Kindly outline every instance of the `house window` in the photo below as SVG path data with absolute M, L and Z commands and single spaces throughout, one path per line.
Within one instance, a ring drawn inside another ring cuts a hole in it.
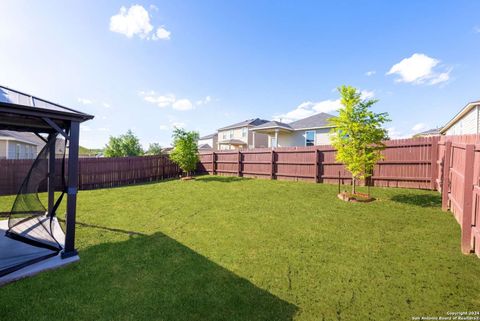
M 224 140 L 227 139 L 227 133 L 225 132 L 223 132 L 222 136 Z
M 234 136 L 234 130 L 232 130 L 234 129 L 230 130 L 229 137 L 231 140 Z
M 247 128 L 245 127 L 243 128 L 242 129 L 242 137 L 245 137 L 243 138 L 247 137 Z
M 314 146 L 315 144 L 315 131 L 306 131 L 305 134 L 305 146 Z

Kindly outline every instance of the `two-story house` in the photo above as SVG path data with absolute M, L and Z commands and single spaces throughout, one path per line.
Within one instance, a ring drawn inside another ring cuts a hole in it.
M 325 145 L 330 143 L 330 132 L 333 127 L 329 122 L 329 119 L 336 116 L 325 113 L 319 113 L 303 119 L 288 123 L 285 123 L 277 121 L 271 121 L 252 128 L 252 131 L 258 135 L 263 134 L 268 136 L 268 147 L 274 148 L 279 147 L 306 146 Z
M 255 119 L 250 119 L 218 129 L 218 136 L 217 149 L 219 150 L 240 149 L 255 148 L 268 147 L 268 135 L 262 133 L 258 133 L 252 130 L 258 126 L 267 123 L 267 120 L 257 118 Z

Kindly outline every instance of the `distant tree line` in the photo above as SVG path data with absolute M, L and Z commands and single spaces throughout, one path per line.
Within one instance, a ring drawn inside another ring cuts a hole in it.
M 162 155 L 162 148 L 159 143 L 154 143 L 150 144 L 148 149 L 144 150 L 141 145 L 138 137 L 129 129 L 125 134 L 118 136 L 110 136 L 109 141 L 104 150 L 104 157 L 123 157 L 132 156 L 155 155 Z

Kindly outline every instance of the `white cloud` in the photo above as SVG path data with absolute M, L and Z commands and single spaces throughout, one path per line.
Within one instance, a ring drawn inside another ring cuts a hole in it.
M 156 94 L 153 90 L 148 92 L 140 92 L 140 95 L 143 96 L 144 100 L 150 103 L 153 103 L 157 105 L 161 108 L 164 108 L 170 106 L 174 103 L 175 103 L 176 99 L 175 95 L 171 94 L 161 95 Z
M 273 116 L 274 120 L 280 120 L 280 118 L 282 122 L 290 122 L 311 116 L 320 112 L 329 113 L 336 111 L 342 107 L 340 100 L 341 99 L 331 100 L 330 99 L 317 102 L 307 101 L 303 102 L 294 109 L 286 113 Z M 361 99 L 370 99 L 374 97 L 374 91 L 362 90 L 361 93 Z
M 123 34 L 129 38 L 133 37 L 134 35 L 138 35 L 143 38 L 147 37 L 149 33 L 154 29 L 150 22 L 150 17 L 148 12 L 143 6 L 139 5 L 132 5 L 128 10 L 123 5 L 120 9 L 120 12 L 110 18 L 110 29 L 111 31 Z
M 77 101 L 84 105 L 88 105 L 93 103 L 92 100 L 85 98 L 80 98 L 76 99 L 79 100 Z
M 419 132 L 425 130 L 427 128 L 426 124 L 422 123 L 418 123 L 414 125 L 411 130 L 414 132 Z
M 391 127 L 387 128 L 387 131 L 390 139 L 398 139 L 409 138 L 410 136 L 411 135 L 406 135 L 401 131 L 398 130 L 394 127 Z
M 99 130 L 97 131 L 106 132 L 110 131 L 109 128 L 103 127 L 102 127 L 97 129 Z
M 205 98 L 200 100 L 196 101 L 196 104 L 199 105 L 199 106 L 208 104 L 212 100 L 211 96 L 206 96 Z
M 304 102 L 299 105 L 292 111 L 274 116 L 274 120 L 280 120 L 280 118 L 282 122 L 289 122 L 297 120 L 311 116 L 318 113 L 323 112 L 327 113 L 338 110 L 341 106 L 340 99 L 335 100 L 326 100 L 318 102 L 314 102 L 308 101 Z
M 152 39 L 157 40 L 155 39 L 170 40 L 170 38 L 171 32 L 166 29 L 162 26 L 157 29 L 155 35 L 152 36 Z
M 361 99 L 365 100 L 370 99 L 372 99 L 375 95 L 374 91 L 362 90 L 361 93 Z
M 80 129 L 83 131 L 87 132 L 91 131 L 91 128 L 89 126 L 82 124 L 81 126 L 80 124 Z
M 479 33 L 480 33 L 480 26 L 475 26 L 474 28 L 474 32 Z
M 121 7 L 119 13 L 110 18 L 110 31 L 122 34 L 129 38 L 131 38 L 136 35 L 143 39 L 159 40 L 158 39 L 166 40 L 170 39 L 171 32 L 166 29 L 162 26 L 158 27 L 156 31 L 154 31 L 154 26 L 151 24 L 149 12 L 141 5 L 133 5 L 128 9 L 124 6 Z M 155 5 L 150 6 L 150 10 L 155 11 L 159 11 Z
M 163 131 L 167 131 L 169 128 L 169 126 L 165 125 L 161 125 L 160 124 L 159 129 Z
M 370 70 L 372 71 L 368 71 L 364 74 L 367 76 L 371 76 L 377 73 L 376 72 L 375 70 Z
M 194 107 L 190 100 L 186 99 L 179 99 L 172 104 L 172 108 L 180 111 L 184 111 L 193 109 Z
M 104 103 L 103 101 L 102 106 L 106 108 L 110 108 L 111 106 L 111 105 L 105 102 Z
M 392 66 L 390 70 L 385 74 L 390 75 L 395 74 L 400 77 L 395 80 L 398 82 L 403 82 L 417 84 L 425 84 L 432 85 L 447 81 L 449 77 L 450 70 L 440 72 L 439 69 L 445 69 L 445 67 L 438 66 L 440 62 L 440 60 L 430 57 L 424 54 L 416 53 L 409 58 L 405 58 L 398 63 Z
M 146 101 L 157 105 L 161 108 L 170 107 L 176 110 L 183 111 L 194 109 L 195 107 L 190 100 L 185 98 L 183 99 L 177 99 L 175 95 L 171 94 L 159 95 L 153 91 L 145 92 L 143 91 L 139 93 L 143 98 Z

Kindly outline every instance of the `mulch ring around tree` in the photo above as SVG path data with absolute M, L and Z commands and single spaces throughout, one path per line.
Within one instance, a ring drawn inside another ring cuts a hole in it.
M 366 203 L 374 201 L 375 199 L 368 194 L 357 192 L 353 194 L 349 192 L 345 191 L 343 192 L 342 192 L 337 195 L 339 199 L 340 199 L 347 202 L 361 202 Z

